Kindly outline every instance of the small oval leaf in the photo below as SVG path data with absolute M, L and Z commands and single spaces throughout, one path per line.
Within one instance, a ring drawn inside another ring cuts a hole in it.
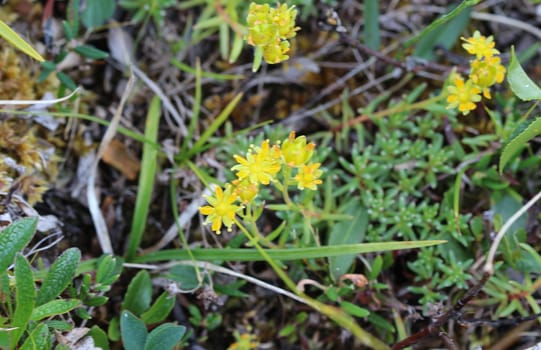
M 81 45 L 74 48 L 73 49 L 74 51 L 87 58 L 94 59 L 103 59 L 108 57 L 110 55 L 106 52 L 98 49 L 92 46 L 88 45 Z
M 25 218 L 15 221 L 3 230 L 0 234 L 0 271 L 4 271 L 12 264 L 16 254 L 21 251 L 26 246 L 33 236 L 37 223 L 37 218 L 34 217 L 30 218 Z
M 130 283 L 124 298 L 124 302 L 122 306 L 122 309 L 131 311 L 134 314 L 138 316 L 148 309 L 150 305 L 152 294 L 152 288 L 151 281 L 149 273 L 145 270 L 140 270 Z
M 508 69 L 507 80 L 514 94 L 522 100 L 526 101 L 533 100 L 537 100 L 541 99 L 541 88 L 532 81 L 525 72 L 521 66 L 515 54 L 514 48 L 512 46 L 511 51 L 511 60 Z
M 141 315 L 141 319 L 146 323 L 144 324 L 150 324 L 162 322 L 169 314 L 173 308 L 175 303 L 175 298 L 168 293 L 165 292 L 160 295 L 149 309 Z
M 186 329 L 184 326 L 175 325 L 170 323 L 166 323 L 159 326 L 152 331 L 148 336 L 147 341 L 145 345 L 144 350 L 171 350 L 184 334 Z
M 515 156 L 517 152 L 521 150 L 523 146 L 535 137 L 541 134 L 541 117 L 539 117 L 534 120 L 530 120 L 523 123 L 518 126 L 513 133 L 508 143 L 504 145 L 500 158 L 499 165 L 500 174 L 502 172 L 506 164 Z
M 82 305 L 81 301 L 77 299 L 60 299 L 56 300 L 53 300 L 43 305 L 39 306 L 33 310 L 31 317 L 32 321 L 37 321 L 49 317 L 59 315 L 66 313 Z
M 56 298 L 71 282 L 74 276 L 81 257 L 81 254 L 78 248 L 70 248 L 60 255 L 50 268 L 38 292 L 36 301 L 36 305 L 42 305 Z
M 120 326 L 122 338 L 124 349 L 135 350 L 144 350 L 145 345 L 147 337 L 147 330 L 145 324 L 130 312 L 128 311 L 123 311 L 121 315 Z

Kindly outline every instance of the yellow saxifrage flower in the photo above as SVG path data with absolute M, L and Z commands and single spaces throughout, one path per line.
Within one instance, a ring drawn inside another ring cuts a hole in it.
M 254 183 L 250 182 L 248 178 L 244 178 L 243 180 L 238 180 L 231 181 L 234 187 L 233 191 L 241 200 L 244 205 L 254 200 L 257 195 L 259 191 L 259 185 Z
M 284 141 L 281 148 L 282 152 L 282 156 L 286 164 L 291 167 L 297 167 L 306 164 L 311 157 L 315 148 L 315 144 L 311 143 L 307 144 L 306 137 L 302 136 L 295 138 L 295 133 L 293 130 L 289 135 L 288 139 Z
M 483 60 L 474 60 L 470 63 L 471 67 L 471 72 L 469 77 L 473 82 L 476 85 L 481 89 L 485 98 L 490 99 L 491 97 L 489 88 L 496 83 L 501 83 L 504 79 L 506 68 L 500 63 L 501 61 L 499 57 L 495 56 L 486 58 Z
M 238 180 L 249 179 L 250 183 L 267 185 L 276 178 L 276 174 L 280 171 L 281 167 L 280 159 L 281 153 L 279 147 L 275 145 L 271 148 L 268 139 L 262 142 L 261 147 L 250 150 L 245 158 L 238 155 L 234 155 L 235 160 L 239 163 L 230 169 L 237 172 Z
M 234 218 L 237 212 L 243 208 L 233 204 L 237 198 L 237 194 L 233 193 L 231 185 L 227 184 L 224 192 L 221 187 L 216 187 L 215 192 L 215 196 L 205 196 L 205 197 L 210 205 L 204 206 L 199 208 L 200 213 L 207 216 L 205 223 L 212 223 L 212 229 L 216 234 L 220 234 L 221 227 L 223 223 L 230 232 L 234 223 Z
M 499 54 L 498 50 L 494 48 L 495 44 L 492 36 L 486 37 L 481 35 L 479 31 L 474 31 L 473 37 L 467 38 L 462 37 L 461 39 L 466 42 L 461 46 L 469 53 L 476 56 L 477 59 L 486 58 L 494 56 Z
M 320 163 L 316 163 L 312 164 L 299 166 L 298 173 L 294 178 L 297 182 L 298 189 L 302 190 L 306 188 L 312 190 L 316 190 L 316 186 L 323 182 L 319 179 L 322 174 L 321 169 L 319 171 Z
M 288 53 L 290 45 L 287 40 L 295 36 L 300 27 L 295 27 L 295 19 L 297 12 L 292 5 L 289 9 L 286 4 L 280 5 L 275 9 L 266 4 L 261 4 L 251 3 L 247 17 L 247 22 L 248 32 L 246 39 L 249 45 L 261 47 L 263 54 L 263 58 L 269 63 L 274 64 L 289 59 Z
M 465 115 L 469 113 L 469 111 L 475 109 L 475 104 L 481 100 L 481 96 L 479 95 L 481 91 L 478 86 L 475 85 L 472 80 L 467 80 L 466 84 L 461 76 L 456 75 L 454 78 L 454 84 L 447 87 L 449 95 L 446 100 L 449 104 L 447 108 L 454 108 L 458 107 L 459 111 Z

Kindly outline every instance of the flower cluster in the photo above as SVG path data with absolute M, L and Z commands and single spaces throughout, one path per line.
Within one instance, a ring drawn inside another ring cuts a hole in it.
M 251 3 L 249 9 L 247 18 L 248 32 L 246 39 L 249 44 L 261 48 L 263 52 L 263 57 L 266 62 L 273 64 L 281 62 L 289 58 L 288 53 L 291 44 L 286 40 L 294 37 L 300 28 L 295 26 L 295 19 L 297 12 L 292 5 L 289 9 L 285 4 L 280 5 L 276 8 L 269 7 L 269 4 L 259 4 Z
M 321 163 L 309 163 L 315 148 L 315 143 L 308 143 L 305 136 L 296 137 L 295 132 L 291 132 L 285 141 L 271 145 L 269 140 L 265 140 L 258 146 L 252 145 L 245 156 L 235 155 L 236 164 L 231 168 L 236 174 L 236 179 L 225 185 L 224 189 L 217 187 L 213 196 L 206 196 L 208 205 L 200 207 L 200 213 L 207 216 L 205 223 L 212 223 L 212 230 L 219 234 L 223 224 L 231 231 L 236 215 L 241 212 L 245 205 L 254 201 L 258 194 L 260 186 L 274 185 L 278 188 L 287 190 L 289 184 L 296 185 L 299 190 L 309 189 L 314 191 L 321 182 L 320 178 L 323 172 L 319 168 Z
M 490 88 L 494 84 L 503 82 L 505 74 L 505 68 L 501 63 L 498 50 L 494 48 L 494 42 L 492 36 L 486 37 L 481 35 L 479 31 L 475 31 L 473 37 L 461 39 L 465 42 L 462 46 L 468 53 L 475 56 L 474 60 L 470 61 L 470 73 L 466 81 L 459 75 L 455 73 L 451 76 L 452 83 L 447 89 L 449 94 L 447 98 L 448 108 L 456 108 L 465 115 L 475 108 L 475 104 L 481 100 L 481 93 L 486 99 L 491 99 Z

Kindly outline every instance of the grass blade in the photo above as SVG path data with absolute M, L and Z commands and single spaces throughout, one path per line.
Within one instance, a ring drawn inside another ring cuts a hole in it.
M 153 188 L 157 164 L 157 149 L 151 146 L 151 144 L 145 143 L 143 147 L 143 151 L 141 169 L 141 173 L 139 177 L 138 190 L 129 239 L 126 257 L 127 261 L 131 260 L 139 247 L 146 224 Z M 152 101 L 147 116 L 145 131 L 145 138 L 150 140 L 153 144 L 157 142 L 159 122 L 160 118 L 160 100 L 156 95 Z

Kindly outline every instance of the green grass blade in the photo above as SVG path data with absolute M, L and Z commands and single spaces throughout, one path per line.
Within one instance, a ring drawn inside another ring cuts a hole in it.
M 210 78 L 218 80 L 236 80 L 244 78 L 244 75 L 222 74 L 202 71 L 201 73 L 201 77 L 206 78 Z M 196 74 L 196 70 L 188 65 L 185 64 L 175 59 L 171 59 L 171 64 L 183 71 L 187 73 L 195 75 Z
M 126 256 L 127 261 L 131 260 L 135 255 L 140 244 L 146 224 L 152 193 L 157 164 L 157 150 L 146 143 L 143 145 L 143 151 L 141 168 L 141 172 L 139 177 L 138 190 L 128 245 Z M 160 100 L 156 95 L 152 101 L 147 116 L 145 131 L 145 137 L 155 143 L 157 142 L 159 122 L 160 118 Z
M 380 46 L 379 14 L 379 0 L 364 0 L 364 10 L 363 14 L 365 26 L 363 31 L 364 41 L 366 45 L 370 48 L 374 50 L 379 50 Z
M 189 158 L 196 154 L 200 152 L 201 148 L 214 133 L 227 119 L 244 94 L 240 93 L 233 98 L 224 109 L 205 131 L 200 137 L 187 154 L 187 158 Z
M 265 250 L 273 260 L 296 260 L 339 256 L 365 253 L 418 248 L 445 243 L 448 241 L 442 240 L 429 240 L 427 241 L 401 241 L 340 245 L 303 248 L 273 249 Z M 192 249 L 191 251 L 196 260 L 203 261 L 260 261 L 264 260 L 259 252 L 255 249 L 212 249 Z M 171 249 L 151 253 L 134 258 L 134 262 L 141 263 L 176 260 L 191 260 L 187 250 Z
M 427 26 L 417 35 L 413 37 L 404 43 L 404 47 L 408 47 L 429 33 L 437 29 L 442 25 L 448 22 L 454 18 L 459 15 L 465 10 L 478 4 L 482 0 L 465 0 L 456 7 L 448 13 L 440 17 Z
M 45 61 L 43 57 L 29 44 L 21 37 L 14 31 L 4 22 L 0 20 L 0 36 L 17 48 L 22 51 L 27 55 L 35 59 L 40 62 L 44 62 Z

